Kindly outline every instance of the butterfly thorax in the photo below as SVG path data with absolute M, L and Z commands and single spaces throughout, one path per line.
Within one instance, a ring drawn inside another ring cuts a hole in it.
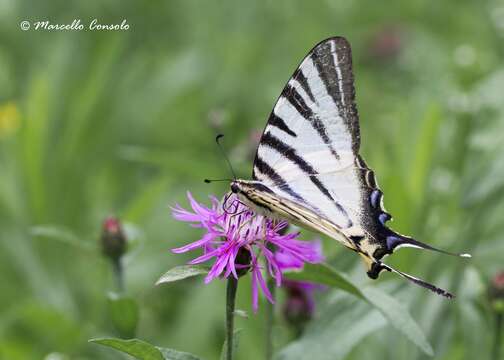
M 279 219 L 284 219 L 295 222 L 296 219 L 288 213 L 282 214 L 281 209 L 277 209 L 276 205 L 281 203 L 282 199 L 275 194 L 275 192 L 266 185 L 259 181 L 247 180 L 234 180 L 231 184 L 231 191 L 238 195 L 239 199 L 257 213 L 270 218 Z

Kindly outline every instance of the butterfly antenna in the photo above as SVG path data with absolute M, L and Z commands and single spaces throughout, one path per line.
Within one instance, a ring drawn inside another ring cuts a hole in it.
M 223 147 L 220 142 L 220 139 L 224 137 L 224 135 L 222 134 L 218 134 L 215 139 L 216 142 L 222 154 L 226 161 L 231 172 L 233 176 L 233 179 L 237 179 L 236 175 L 230 161 L 223 148 Z
M 205 184 L 206 183 L 217 182 L 223 181 L 228 182 L 232 181 L 232 179 L 204 179 Z
M 425 281 L 395 269 L 388 265 L 381 262 L 378 264 L 390 272 L 393 272 L 408 280 L 437 294 L 450 299 L 454 298 L 455 296 L 449 292 Z

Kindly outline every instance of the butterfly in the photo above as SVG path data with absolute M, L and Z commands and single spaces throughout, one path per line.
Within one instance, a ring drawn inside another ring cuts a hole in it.
M 383 270 L 396 273 L 412 282 L 448 298 L 454 297 L 449 292 L 389 266 L 381 260 L 401 247 L 412 247 L 431 250 L 469 258 L 470 254 L 454 254 L 438 249 L 396 232 L 388 227 L 387 222 L 393 218 L 385 209 L 383 203 L 383 194 L 378 185 L 374 171 L 369 168 L 359 152 L 361 139 L 358 113 L 356 108 L 351 49 L 349 42 L 344 37 L 332 37 L 317 44 L 306 56 L 285 86 L 270 115 L 256 152 L 251 180 L 234 179 L 231 183 L 231 190 L 248 206 L 267 217 L 287 220 L 292 223 L 335 239 L 348 248 L 358 253 L 364 261 L 369 278 L 376 279 Z

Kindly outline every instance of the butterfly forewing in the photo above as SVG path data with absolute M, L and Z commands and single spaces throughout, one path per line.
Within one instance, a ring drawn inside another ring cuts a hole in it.
M 350 46 L 344 38 L 336 37 L 321 42 L 306 56 L 283 90 L 270 116 L 257 151 L 252 177 L 267 184 L 289 199 L 302 202 L 312 210 L 329 219 L 342 228 L 348 228 L 354 225 L 358 219 L 356 214 L 347 212 L 344 207 L 351 206 L 358 207 L 361 196 L 358 174 L 355 170 L 355 158 L 359 150 L 360 139 L 358 118 L 355 103 Z M 331 173 L 330 177 L 325 178 L 317 175 Z

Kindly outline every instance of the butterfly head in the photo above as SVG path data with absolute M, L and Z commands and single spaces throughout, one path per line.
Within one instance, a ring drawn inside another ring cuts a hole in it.
M 272 211 L 271 204 L 272 199 L 274 199 L 274 193 L 270 188 L 259 181 L 251 180 L 244 180 L 236 179 L 231 181 L 230 186 L 232 192 L 237 195 L 241 202 L 242 202 L 258 213 L 270 217 L 276 217 L 276 214 Z
M 232 180 L 230 186 L 232 193 L 237 194 L 241 191 L 241 186 L 240 188 L 239 180 Z

